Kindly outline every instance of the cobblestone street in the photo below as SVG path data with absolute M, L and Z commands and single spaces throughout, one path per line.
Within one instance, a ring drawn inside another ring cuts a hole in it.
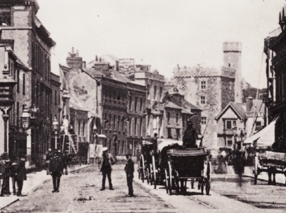
M 147 190 L 139 185 L 135 185 L 135 197 L 127 197 L 127 189 L 125 175 L 123 169 L 123 165 L 117 165 L 112 173 L 114 187 L 114 191 L 109 190 L 108 188 L 104 191 L 100 191 L 101 185 L 101 175 L 96 167 L 91 166 L 81 170 L 76 173 L 62 176 L 60 191 L 59 193 L 52 193 L 52 184 L 51 180 L 47 181 L 32 193 L 25 197 L 21 197 L 19 201 L 3 210 L 3 212 L 177 212 L 174 208 L 155 195 L 150 194 Z
M 191 190 L 188 184 L 188 190 L 186 195 L 181 195 L 175 194 L 171 196 L 166 194 L 165 186 L 158 186 L 156 190 L 150 185 L 137 179 L 137 172 L 135 172 L 134 187 L 135 197 L 127 197 L 127 189 L 125 175 L 123 168 L 124 164 L 116 164 L 112 174 L 114 191 L 107 189 L 100 192 L 102 176 L 97 167 L 92 165 L 69 174 L 62 177 L 61 185 L 59 193 L 52 193 L 52 183 L 50 178 L 32 192 L 25 196 L 21 197 L 19 201 L 3 209 L 2 212 L 191 212 L 224 212 L 239 212 L 244 209 L 248 212 L 281 212 L 285 211 L 286 207 L 283 201 L 283 195 L 286 191 L 285 186 L 269 186 L 264 182 L 260 181 L 257 185 L 253 185 L 249 178 L 244 177 L 244 182 L 241 188 L 237 186 L 236 179 L 214 179 L 212 182 L 212 187 L 210 195 L 201 195 L 197 187 Z

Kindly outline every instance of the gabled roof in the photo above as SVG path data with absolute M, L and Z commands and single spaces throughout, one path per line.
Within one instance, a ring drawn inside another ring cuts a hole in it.
M 179 106 L 172 102 L 168 102 L 170 101 L 167 102 L 164 104 L 165 108 L 170 108 L 177 109 L 181 109 L 183 108 Z
M 182 114 L 188 114 L 192 115 L 195 114 L 186 109 L 182 109 Z
M 245 104 L 243 103 L 239 103 L 231 102 L 216 116 L 215 120 L 219 120 L 222 116 L 223 115 L 230 109 L 231 110 L 236 114 L 239 119 L 244 120 L 246 117 L 246 113 L 245 108 L 244 110 Z
M 200 109 L 200 108 L 196 106 L 184 99 L 183 98 L 182 103 L 183 108 L 188 108 L 186 109 L 190 108 L 192 110 L 198 110 L 202 111 L 202 109 Z

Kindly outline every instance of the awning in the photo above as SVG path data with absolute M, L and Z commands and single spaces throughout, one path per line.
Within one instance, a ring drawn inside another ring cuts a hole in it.
M 278 118 L 277 116 L 271 123 L 255 134 L 245 140 L 244 140 L 243 144 L 245 145 L 250 144 L 254 144 L 252 143 L 256 142 L 256 146 L 261 147 L 272 146 L 272 145 L 275 141 L 275 125 Z

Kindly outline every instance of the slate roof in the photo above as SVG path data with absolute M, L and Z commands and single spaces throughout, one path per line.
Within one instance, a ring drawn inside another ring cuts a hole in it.
M 179 106 L 172 102 L 168 102 L 170 101 L 167 102 L 164 104 L 165 108 L 181 109 L 183 109 L 183 108 Z

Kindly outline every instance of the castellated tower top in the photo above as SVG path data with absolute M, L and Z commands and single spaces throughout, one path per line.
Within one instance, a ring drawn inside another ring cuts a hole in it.
M 242 44 L 239 42 L 224 42 L 223 45 L 223 51 L 224 53 L 229 52 L 241 52 L 242 50 Z

